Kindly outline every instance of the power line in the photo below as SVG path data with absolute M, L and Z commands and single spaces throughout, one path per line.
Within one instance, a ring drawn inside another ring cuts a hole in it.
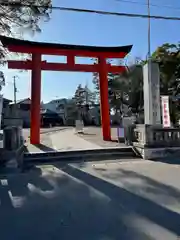
M 4 6 L 19 7 L 29 7 L 44 8 L 57 10 L 75 12 L 86 13 L 90 13 L 102 15 L 107 15 L 123 17 L 142 18 L 147 18 L 163 20 L 167 20 L 180 21 L 180 17 L 165 16 L 157 15 L 152 15 L 144 14 L 120 12 L 113 12 L 97 10 L 86 9 L 78 8 L 74 8 L 55 6 L 49 6 L 37 5 L 33 5 L 17 3 L 13 3 L 9 4 L 5 3 L 0 3 L 0 4 Z
M 62 10 L 63 7 L 57 6 L 43 5 L 39 5 L 20 3 L 13 2 L 11 3 L 4 3 L 0 1 L 0 4 L 6 6 L 23 7 L 38 7 L 56 10 Z M 166 8 L 180 11 L 180 7 L 177 6 L 177 7 L 165 5 L 154 4 L 150 3 L 149 6 L 161 8 Z M 129 0 L 116 0 L 114 1 L 121 2 L 135 4 L 147 6 L 148 4 L 144 2 L 135 1 Z
M 166 8 L 180 11 L 180 7 L 175 7 L 166 5 L 162 5 L 154 4 L 150 3 L 149 6 L 153 7 L 162 8 Z M 145 3 L 141 2 L 128 0 L 116 0 L 114 1 L 128 3 L 134 4 L 147 6 L 148 4 L 144 2 Z

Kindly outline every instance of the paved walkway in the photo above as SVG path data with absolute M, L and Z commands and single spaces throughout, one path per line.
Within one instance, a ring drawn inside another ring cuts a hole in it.
M 52 144 L 54 148 L 55 149 L 59 151 L 60 150 L 75 150 L 92 149 L 99 149 L 100 147 L 100 146 L 94 143 L 87 141 L 82 138 L 76 133 L 75 132 L 74 128 L 73 130 L 68 130 L 64 131 L 54 134 L 51 135 L 51 138 Z
M 100 146 L 104 148 L 111 147 L 118 147 L 123 146 L 124 148 L 124 144 L 122 144 L 118 143 L 117 134 L 117 129 L 116 127 L 112 127 L 111 130 L 111 137 L 112 141 L 111 142 L 103 141 L 102 133 L 102 129 L 99 127 L 86 127 L 84 130 L 84 134 L 80 136 L 87 141 L 94 143 L 95 143 Z
M 101 129 L 95 128 L 95 130 L 87 128 L 84 135 L 80 135 L 76 133 L 74 128 L 65 128 L 63 129 L 58 130 L 60 131 L 52 132 L 47 132 L 46 134 L 42 134 L 41 137 L 41 144 L 37 146 L 31 145 L 28 138 L 27 144 L 27 148 L 29 152 L 37 152 L 58 151 L 63 151 L 80 150 L 97 149 L 118 147 L 122 146 L 119 143 L 115 142 L 105 142 L 102 140 L 101 133 Z M 123 147 L 126 145 L 122 145 Z
M 47 166 L 39 166 L 23 174 L 0 176 L 0 224 L 1 228 L 0 235 L 0 240 L 9 240 L 13 239 L 24 240 L 37 240 L 41 239 L 46 240 L 70 240 L 74 239 L 83 240 L 177 240 L 180 235 L 180 166 L 140 160 L 141 161 L 124 162 L 116 160 L 114 162 L 74 164 L 58 164 Z

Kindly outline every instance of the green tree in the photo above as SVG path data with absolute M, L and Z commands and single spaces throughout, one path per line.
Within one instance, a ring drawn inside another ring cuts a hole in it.
M 122 107 L 122 103 L 123 104 L 125 100 L 123 96 L 125 95 L 125 91 L 128 86 L 127 85 L 123 80 L 119 78 L 119 74 L 108 73 L 108 88 L 109 102 L 110 108 L 114 110 L 115 112 L 120 111 L 121 111 Z M 97 73 L 93 73 L 93 83 L 95 87 L 95 91 L 97 96 L 98 101 L 100 101 L 100 97 L 99 82 L 99 74 Z
M 86 84 L 85 88 L 84 86 L 83 88 L 81 84 L 80 83 L 77 87 L 77 88 L 74 95 L 74 99 L 77 105 L 93 105 L 96 101 L 96 96 L 95 92 L 91 91 Z
M 0 72 L 0 91 L 1 91 L 3 86 L 5 86 L 5 77 L 3 72 L 1 70 Z
M 76 108 L 78 119 L 82 119 L 82 116 L 83 114 L 86 115 L 88 114 L 89 108 L 90 106 L 94 105 L 95 101 L 96 101 L 96 97 L 95 93 L 90 90 L 87 86 L 87 85 L 84 87 L 83 88 L 81 84 L 79 84 L 75 92 L 73 99 L 76 105 Z
M 170 109 L 171 121 L 175 124 L 180 115 L 180 103 L 179 105 L 180 90 L 180 44 L 172 44 L 166 43 L 156 49 L 156 50 L 152 55 L 151 60 L 159 63 L 160 77 L 160 95 L 168 95 L 170 98 Z M 128 67 L 128 71 L 124 72 L 125 73 L 119 75 L 119 78 L 125 78 L 129 84 L 129 92 L 127 93 L 129 97 L 129 101 L 126 102 L 132 110 L 137 113 L 142 110 L 144 105 L 143 96 L 143 66 L 147 61 L 137 61 L 139 62 Z
M 41 31 L 40 26 L 39 27 L 41 20 L 49 20 L 49 16 L 50 12 L 49 8 L 51 5 L 51 0 L 21 0 L 17 1 L 11 0 L 4 0 L 0 5 L 0 28 L 1 34 L 14 37 L 15 35 L 16 37 L 18 33 L 19 37 L 21 37 L 25 31 L 31 31 L 32 33 L 39 32 Z M 2 47 L 0 50 L 0 59 L 4 59 L 7 53 Z
M 166 43 L 161 46 L 157 48 L 157 49 L 152 55 L 152 60 L 157 62 L 159 63 L 160 73 L 160 89 L 161 95 L 166 95 L 170 96 L 170 109 L 171 121 L 175 124 L 179 118 L 180 116 L 180 110 L 179 99 L 178 101 L 180 94 L 180 86 L 179 82 L 180 78 L 180 44 L 172 44 Z
M 119 75 L 119 78 L 123 78 L 126 80 L 124 80 L 128 86 L 127 88 L 126 86 L 126 94 L 128 95 L 128 99 L 126 102 L 126 103 L 128 106 L 132 111 L 132 112 L 137 113 L 141 112 L 144 106 L 143 95 L 143 69 L 142 62 L 139 62 L 139 63 L 131 65 L 132 66 L 127 67 L 127 71 Z

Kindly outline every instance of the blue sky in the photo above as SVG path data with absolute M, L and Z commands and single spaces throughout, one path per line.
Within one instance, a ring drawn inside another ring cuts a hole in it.
M 105 16 L 94 14 L 80 13 L 60 11 L 54 10 L 51 15 L 51 20 L 47 23 L 41 23 L 42 33 L 38 34 L 33 37 L 29 35 L 23 37 L 35 41 L 54 42 L 70 44 L 109 46 L 116 46 L 133 44 L 133 48 L 129 58 L 132 59 L 135 57 L 145 57 L 147 53 L 147 19 L 109 16 Z M 71 97 L 74 93 L 77 86 L 80 83 L 84 85 L 88 82 L 89 87 L 93 89 L 92 80 L 92 73 L 43 72 L 42 77 L 42 88 L 41 99 L 45 102 L 55 98 Z M 53 0 L 53 6 L 60 6 L 95 9 L 110 11 L 115 11 L 133 13 L 147 13 L 147 7 L 143 5 L 148 0 L 131 0 L 134 1 L 139 2 L 139 4 L 134 4 L 116 0 L 93 0 L 89 1 L 79 0 Z M 151 20 L 151 51 L 155 50 L 160 45 L 166 42 L 177 43 L 180 39 L 180 33 L 179 31 L 180 21 Z M 17 85 L 18 89 L 17 98 L 20 99 L 30 97 L 30 72 L 25 72 L 21 73 L 17 71 L 4 69 L 7 83 L 4 92 L 5 97 L 13 99 L 13 94 L 12 75 L 18 75 Z M 151 14 L 158 15 L 179 16 L 180 12 L 180 4 L 178 0 L 173 0 L 173 5 L 170 0 L 150 0 L 152 4 L 163 6 L 170 6 L 175 9 L 159 7 L 151 7 Z M 43 58 L 56 63 L 58 59 L 57 57 L 50 56 Z

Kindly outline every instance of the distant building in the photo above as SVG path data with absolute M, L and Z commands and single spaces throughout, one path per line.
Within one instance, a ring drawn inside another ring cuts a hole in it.
M 74 99 L 68 99 L 62 98 L 64 99 L 56 99 L 44 104 L 42 104 L 42 111 L 47 110 L 53 111 L 54 112 L 58 114 L 63 120 L 63 124 L 66 125 L 73 125 L 75 124 L 75 120 L 77 120 L 78 116 L 78 111 L 80 112 L 82 119 L 83 117 L 84 122 L 91 125 L 92 124 L 99 125 L 100 123 L 100 114 L 99 105 L 97 105 L 89 106 L 87 109 L 87 105 L 80 106 L 79 108 L 78 108 Z
M 63 124 L 65 124 L 67 115 L 66 109 L 67 103 L 68 105 L 68 100 L 63 98 L 64 99 L 56 99 L 44 104 L 42 104 L 41 109 L 42 111 L 47 110 L 49 110 L 58 114 L 63 120 Z
M 9 104 L 13 101 L 6 98 L 3 98 L 3 102 L 2 111 L 1 115 L 2 113 L 1 120 L 1 125 L 3 128 L 4 124 L 4 117 L 6 110 L 7 109 L 8 109 Z
M 21 119 L 24 127 L 30 127 L 30 116 L 31 100 L 30 98 L 26 98 L 26 99 L 19 100 L 15 103 L 13 102 L 9 103 L 9 104 L 6 108 L 4 112 L 4 124 L 6 127 L 10 121 L 15 123 L 19 119 Z

